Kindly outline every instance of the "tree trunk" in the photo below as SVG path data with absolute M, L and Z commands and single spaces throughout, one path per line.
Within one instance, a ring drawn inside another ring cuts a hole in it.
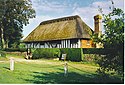
M 1 25 L 1 48 L 4 49 L 5 47 L 5 41 L 3 35 L 3 29 Z
M 8 48 L 9 39 L 8 41 L 8 38 L 5 42 L 5 48 Z

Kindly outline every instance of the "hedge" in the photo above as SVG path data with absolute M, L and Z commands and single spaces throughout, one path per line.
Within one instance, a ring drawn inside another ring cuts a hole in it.
M 81 61 L 82 59 L 82 50 L 79 48 L 39 48 L 35 49 L 36 50 L 32 49 L 33 50 L 35 51 L 33 52 L 32 53 L 32 57 L 33 59 L 48 58 L 60 58 L 61 60 L 62 54 L 66 54 L 67 58 L 66 56 L 66 60 L 75 61 Z
M 108 48 L 110 49 L 100 48 L 83 48 L 82 50 L 84 54 L 97 54 L 104 55 L 108 53 L 116 54 L 115 53 L 117 52 L 115 51 L 117 50 L 113 49 Z
M 36 50 L 32 49 L 33 50 L 35 51 L 33 52 L 32 53 L 32 59 L 36 59 L 45 58 L 59 58 L 60 54 L 60 50 L 57 48 L 39 48 L 35 49 Z
M 15 51 L 22 52 L 26 52 L 27 50 L 27 48 L 5 48 L 4 51 L 9 52 L 17 52 Z

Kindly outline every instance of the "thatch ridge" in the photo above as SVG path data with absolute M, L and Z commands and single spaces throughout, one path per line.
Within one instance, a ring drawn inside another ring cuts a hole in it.
M 48 24 L 51 23 L 63 21 L 76 19 L 77 18 L 81 18 L 77 15 L 73 16 L 64 17 L 55 19 L 54 19 L 41 22 L 40 25 Z

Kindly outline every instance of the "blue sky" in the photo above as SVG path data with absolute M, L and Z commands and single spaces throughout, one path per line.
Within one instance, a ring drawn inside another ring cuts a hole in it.
M 108 13 L 111 11 L 109 8 L 111 5 L 111 0 L 30 0 L 32 1 L 32 5 L 36 12 L 36 18 L 32 19 L 29 20 L 29 24 L 26 26 L 24 26 L 23 34 L 24 36 L 23 40 L 30 32 L 32 32 L 40 23 L 40 22 L 52 19 L 63 17 L 75 15 L 79 15 L 82 19 L 90 28 L 94 30 L 94 21 L 93 17 L 98 14 L 100 14 L 98 10 L 98 6 L 99 6 L 103 9 L 103 13 L 107 14 Z M 114 6 L 119 8 L 124 9 L 124 0 L 113 0 L 114 2 Z

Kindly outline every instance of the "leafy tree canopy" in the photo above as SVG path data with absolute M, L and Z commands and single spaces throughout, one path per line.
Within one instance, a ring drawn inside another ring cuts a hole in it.
M 0 37 L 2 46 L 4 48 L 9 46 L 10 47 L 13 45 L 11 44 L 18 43 L 19 43 L 19 41 L 22 37 L 23 25 L 25 25 L 29 24 L 29 19 L 31 18 L 35 18 L 35 11 L 32 7 L 31 1 L 29 0 L 0 0 L 0 29 L 1 27 L 0 31 L 2 35 L 3 34 L 3 36 L 1 35 Z
M 123 76 L 124 70 L 124 51 L 123 53 L 124 49 L 124 14 L 122 10 L 118 8 L 114 8 L 112 12 L 106 15 L 104 13 L 103 16 L 104 20 L 103 20 L 105 32 L 101 37 L 97 39 L 96 37 L 96 41 L 98 42 L 102 42 L 104 46 L 104 49 L 109 49 L 108 53 L 100 59 L 99 58 L 98 64 L 99 64 L 101 68 L 97 71 L 101 72 L 114 71 L 119 74 Z

